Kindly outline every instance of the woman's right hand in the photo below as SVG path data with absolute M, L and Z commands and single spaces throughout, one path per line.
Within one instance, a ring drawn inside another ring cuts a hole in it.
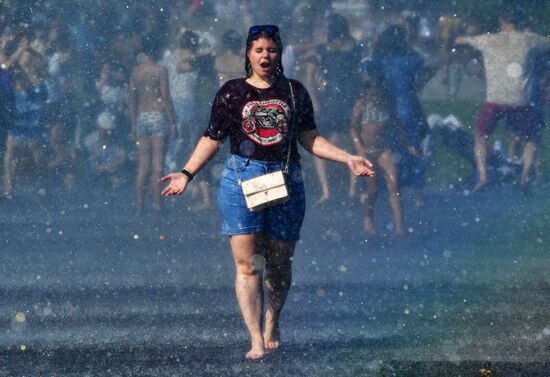
M 180 195 L 185 191 L 186 187 L 189 182 L 189 178 L 180 172 L 176 173 L 172 173 L 165 176 L 161 178 L 161 182 L 164 182 L 170 180 L 170 183 L 165 187 L 161 193 L 162 196 L 167 196 Z

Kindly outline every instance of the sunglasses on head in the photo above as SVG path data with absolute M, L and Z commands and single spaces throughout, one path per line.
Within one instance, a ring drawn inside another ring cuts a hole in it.
M 265 32 L 269 34 L 278 34 L 279 32 L 279 28 L 275 25 L 258 25 L 250 27 L 248 34 L 253 35 L 258 34 L 262 32 Z

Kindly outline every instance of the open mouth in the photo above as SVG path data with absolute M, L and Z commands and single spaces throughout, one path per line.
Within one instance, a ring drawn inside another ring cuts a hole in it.
M 265 69 L 268 68 L 270 68 L 271 65 L 270 62 L 264 62 L 260 63 L 260 66 Z

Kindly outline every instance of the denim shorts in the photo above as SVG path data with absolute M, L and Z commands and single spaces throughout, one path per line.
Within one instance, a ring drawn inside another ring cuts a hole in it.
M 235 155 L 231 155 L 227 160 L 221 177 L 218 201 L 222 219 L 222 235 L 233 235 L 261 233 L 279 241 L 294 242 L 298 240 L 305 213 L 305 195 L 300 162 L 294 162 L 290 164 L 287 179 L 287 185 L 289 189 L 289 199 L 284 203 L 263 209 L 259 211 L 253 211 L 247 208 L 242 189 L 238 181 L 239 175 L 242 181 L 264 174 L 281 170 L 283 163 L 279 162 L 270 162 L 255 160 Z

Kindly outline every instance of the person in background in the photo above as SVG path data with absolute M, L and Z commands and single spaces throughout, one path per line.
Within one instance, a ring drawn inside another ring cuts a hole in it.
M 96 83 L 96 88 L 98 92 L 100 101 L 99 105 L 100 109 L 98 116 L 102 116 L 106 119 L 109 118 L 113 120 L 114 127 L 110 128 L 108 137 L 125 149 L 131 148 L 127 143 L 128 136 L 130 128 L 127 119 L 126 111 L 128 103 L 127 97 L 128 87 L 127 89 L 128 81 L 124 67 L 119 63 L 112 59 L 112 56 L 109 52 L 104 59 L 99 77 Z
M 198 137 L 192 130 L 197 127 L 197 109 L 198 73 L 194 61 L 196 59 L 199 46 L 199 38 L 197 34 L 187 29 L 180 34 L 178 47 L 159 64 L 167 67 L 170 95 L 173 103 L 176 122 L 176 127 L 178 131 L 178 138 L 170 141 L 165 163 L 165 171 L 167 172 L 175 170 L 177 166 L 180 166 L 184 158 L 190 155 L 192 146 Z M 181 152 L 183 148 L 184 153 Z
M 87 135 L 83 139 L 83 144 L 88 153 L 88 161 L 93 173 L 108 179 L 110 184 L 115 187 L 119 185 L 120 181 L 117 172 L 122 166 L 126 160 L 127 156 L 124 149 L 112 135 L 116 128 L 120 127 L 115 116 L 108 112 L 101 112 L 97 118 L 95 130 Z
M 313 105 L 320 118 L 319 125 L 321 133 L 326 134 L 331 143 L 339 143 L 341 138 L 348 138 L 351 114 L 357 95 L 356 85 L 359 78 L 358 71 L 360 59 L 360 51 L 349 31 L 348 21 L 340 14 L 333 14 L 328 17 L 327 26 L 327 43 L 317 46 L 315 56 L 306 67 L 306 85 L 311 91 Z M 331 198 L 329 180 L 326 163 L 323 159 L 315 159 L 315 166 L 321 189 L 321 196 L 318 201 L 319 205 L 326 202 Z M 355 196 L 355 178 L 350 175 L 349 196 Z
M 68 34 L 63 33 L 54 40 L 46 57 L 48 65 L 48 75 L 45 81 L 48 91 L 48 97 L 46 101 L 43 123 L 49 128 L 50 147 L 53 152 L 53 158 L 49 161 L 48 166 L 49 170 L 58 169 L 62 164 L 65 171 L 71 160 L 70 146 L 76 125 L 76 121 L 74 109 L 74 101 L 69 73 L 70 65 L 74 63 Z
M 368 161 L 364 157 L 354 156 L 335 146 L 317 132 L 310 97 L 301 83 L 284 77 L 281 59 L 283 48 L 278 27 L 270 24 L 250 27 L 246 43 L 245 67 L 246 77 L 226 82 L 218 92 L 214 100 L 208 127 L 182 171 L 169 174 L 161 179 L 170 182 L 161 193 L 165 196 L 180 195 L 186 190 L 190 181 L 218 151 L 223 140 L 229 136 L 231 154 L 226 161 L 220 184 L 218 199 L 222 221 L 222 234 L 228 235 L 236 268 L 235 286 L 237 298 L 251 341 L 251 349 L 244 355 L 248 359 L 261 359 L 267 350 L 278 349 L 281 344 L 279 318 L 291 284 L 293 254 L 305 213 L 305 195 L 297 145 L 297 140 L 308 151 L 316 156 L 346 164 L 357 176 L 370 176 L 374 174 Z M 287 181 L 291 195 L 286 202 L 257 211 L 251 211 L 246 205 L 240 182 L 270 172 L 281 171 L 289 158 Z M 267 295 L 267 308 L 263 322 L 262 289 Z
M 10 198 L 13 192 L 15 175 L 18 161 L 16 154 L 18 149 L 27 147 L 31 152 L 35 170 L 40 172 L 43 164 L 42 135 L 40 116 L 47 96 L 47 92 L 44 80 L 47 70 L 47 66 L 44 57 L 30 46 L 28 34 L 24 31 L 16 37 L 14 42 L 17 47 L 15 52 L 6 54 L 11 58 L 9 64 L 13 64 L 14 107 L 12 112 L 13 120 L 6 141 L 6 149 L 4 157 L 4 195 Z
M 0 125 L 0 158 L 4 157 L 5 145 L 8 131 L 13 125 L 13 113 L 15 101 L 14 96 L 13 65 L 24 51 L 28 43 L 26 38 L 20 41 L 18 46 L 14 43 L 15 36 L 11 27 L 5 26 L 2 30 L 2 34 L 0 40 Z
M 222 37 L 221 46 L 222 50 L 216 55 L 215 62 L 215 67 L 219 81 L 220 86 L 228 80 L 237 78 L 242 76 L 242 66 L 243 62 L 242 53 L 243 38 L 238 32 L 230 28 L 229 30 L 225 31 Z
M 163 171 L 165 156 L 165 142 L 167 137 L 175 138 L 177 133 L 173 108 L 169 92 L 168 74 L 167 70 L 156 63 L 158 51 L 158 40 L 151 36 L 146 36 L 143 42 L 144 51 L 138 58 L 139 63 L 134 69 L 130 81 L 128 98 L 133 140 L 137 141 L 139 154 L 138 169 L 136 180 L 136 206 L 139 214 L 143 210 L 146 178 L 150 170 L 150 180 L 153 197 L 153 208 L 157 211 L 161 210 L 162 204 L 160 199 L 161 187 L 160 179 Z
M 474 155 L 479 179 L 472 190 L 478 191 L 486 187 L 489 182 L 487 171 L 487 139 L 496 127 L 499 120 L 506 118 L 508 125 L 515 134 L 520 136 L 525 142 L 522 158 L 522 164 L 521 187 L 526 188 L 530 172 L 535 160 L 536 152 L 541 136 L 541 128 L 533 108 L 529 106 L 525 90 L 526 81 L 523 75 L 525 69 L 527 55 L 531 49 L 539 45 L 549 43 L 550 39 L 525 30 L 522 26 L 525 20 L 525 15 L 518 9 L 511 7 L 504 9 L 499 17 L 499 32 L 490 34 L 483 34 L 472 37 L 462 36 L 456 38 L 456 44 L 468 44 L 480 51 L 483 57 L 487 87 L 485 103 L 479 112 L 475 126 Z
M 415 154 L 414 147 L 408 143 L 405 130 L 395 114 L 395 107 L 388 93 L 387 86 L 384 79 L 380 77 L 371 76 L 366 83 L 366 92 L 357 100 L 352 112 L 351 127 L 351 136 L 358 155 L 366 158 L 375 164 L 375 171 L 379 168 L 384 172 L 383 176 L 389 193 L 389 201 L 394 221 L 393 226 L 396 235 L 401 236 L 405 235 L 403 224 L 403 217 L 398 173 L 394 158 L 394 151 L 398 145 L 405 145 Z M 377 232 L 374 222 L 374 208 L 379 190 L 377 177 L 367 177 L 367 193 L 360 195 L 360 202 L 367 205 L 367 212 L 364 221 L 364 231 L 371 236 Z
M 216 58 L 208 52 L 205 52 L 195 59 L 195 64 L 198 75 L 197 108 L 197 113 L 196 120 L 192 125 L 192 137 L 188 142 L 189 146 L 195 144 L 200 138 L 201 134 L 200 125 L 208 123 L 212 101 L 219 87 L 219 75 L 215 68 L 215 64 Z M 211 162 L 205 169 L 205 173 L 197 180 L 195 196 L 200 196 L 202 200 L 193 207 L 194 210 L 206 210 L 212 208 L 211 191 L 211 184 L 219 182 L 219 176 L 215 174 L 212 168 L 214 162 L 218 162 L 219 159 L 216 155 Z
M 361 71 L 368 76 L 372 74 L 381 74 L 387 84 L 388 93 L 392 98 L 398 118 L 405 128 L 408 140 L 417 152 L 422 150 L 421 145 L 427 135 L 429 130 L 419 97 L 419 92 L 425 84 L 427 80 L 424 61 L 420 55 L 414 51 L 408 41 L 406 30 L 400 25 L 391 25 L 382 32 L 374 45 L 371 57 L 362 63 Z M 424 191 L 426 180 L 425 162 L 420 155 L 413 156 L 404 145 L 397 152 L 401 155 L 399 169 L 403 185 L 405 181 L 416 190 L 415 206 L 420 207 L 424 204 Z

